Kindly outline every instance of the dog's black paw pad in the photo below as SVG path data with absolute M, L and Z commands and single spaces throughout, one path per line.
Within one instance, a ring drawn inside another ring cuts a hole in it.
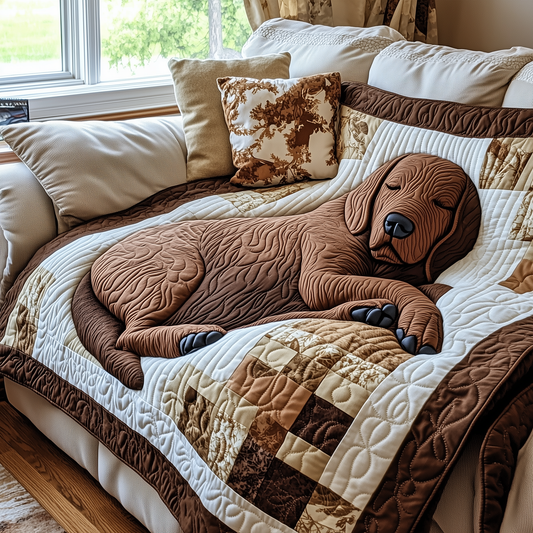
M 382 309 L 383 314 L 390 318 L 392 321 L 396 320 L 398 312 L 397 313 L 397 308 L 395 305 L 391 304 L 386 304 Z
M 206 345 L 209 345 L 214 343 L 221 339 L 224 336 L 223 333 L 216 331 L 213 331 L 209 332 L 206 338 Z
M 356 308 L 358 309 L 353 309 L 351 312 L 351 316 L 354 321 L 366 323 L 366 317 L 369 310 L 369 308 Z
M 397 316 L 397 307 L 391 304 L 386 304 L 382 309 L 365 307 L 353 309 L 351 312 L 351 316 L 354 321 L 362 322 L 374 326 L 388 328 L 393 324 Z
M 404 350 L 411 354 L 416 354 L 417 341 L 416 336 L 412 335 L 405 337 L 401 340 L 400 344 Z
M 432 346 L 428 345 L 423 345 L 418 352 L 418 354 L 424 354 L 433 355 L 437 353 L 437 352 Z
M 382 313 L 380 309 L 373 309 L 369 311 L 368 312 L 366 318 L 366 323 L 373 326 L 378 326 L 382 318 Z
M 381 310 L 383 316 L 379 324 L 377 324 L 381 327 L 387 328 L 391 326 L 396 321 L 398 313 L 396 306 L 392 304 L 386 304 Z
M 208 332 L 193 333 L 188 335 L 181 340 L 179 345 L 181 354 L 186 355 L 206 346 L 215 343 L 223 337 L 223 334 L 217 331 L 212 331 Z

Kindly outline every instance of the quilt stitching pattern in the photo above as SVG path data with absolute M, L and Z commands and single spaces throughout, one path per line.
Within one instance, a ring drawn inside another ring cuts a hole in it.
M 392 462 L 391 467 L 380 483 L 371 503 L 365 508 L 355 528 L 354 533 L 384 530 L 393 532 L 410 531 L 420 520 L 428 505 L 423 506 L 418 515 L 406 512 L 409 499 L 415 498 L 424 485 L 430 485 L 434 492 L 442 481 L 442 474 L 450 469 L 457 457 L 454 453 L 465 445 L 464 435 L 469 433 L 474 426 L 474 421 L 487 406 L 488 400 L 506 392 L 505 382 L 512 373 L 518 362 L 523 361 L 526 372 L 532 366 L 531 347 L 532 334 L 529 325 L 533 323 L 532 317 L 522 320 L 523 329 L 518 333 L 508 326 L 497 332 L 490 341 L 485 340 L 475 347 L 473 351 L 451 371 L 436 389 L 418 416 Z M 464 432 L 456 430 L 460 426 L 470 428 Z M 507 343 L 507 335 L 512 337 L 512 343 Z M 417 457 L 425 457 L 425 461 L 417 461 Z M 433 457 L 437 461 L 428 461 Z

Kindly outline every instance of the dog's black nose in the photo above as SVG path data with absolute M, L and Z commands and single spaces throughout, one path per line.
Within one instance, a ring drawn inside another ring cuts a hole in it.
M 385 233 L 395 238 L 402 239 L 407 237 L 412 234 L 415 228 L 413 222 L 406 217 L 400 214 L 396 213 L 391 213 L 385 217 L 384 225 Z

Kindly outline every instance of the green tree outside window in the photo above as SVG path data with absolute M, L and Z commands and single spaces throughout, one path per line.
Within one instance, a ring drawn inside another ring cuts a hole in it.
M 102 42 L 102 56 L 108 59 L 110 67 L 119 68 L 127 67 L 134 75 L 136 69 L 147 64 L 158 57 L 205 58 L 209 57 L 218 58 L 239 57 L 241 48 L 252 32 L 244 10 L 243 0 L 103 0 L 102 10 L 106 8 L 110 11 L 110 26 L 105 30 Z

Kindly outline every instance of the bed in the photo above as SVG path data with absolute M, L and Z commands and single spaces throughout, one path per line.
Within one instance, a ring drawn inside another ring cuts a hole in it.
M 245 190 L 219 178 L 169 188 L 126 211 L 93 220 L 64 233 L 40 249 L 8 292 L 1 316 L 0 366 L 10 401 L 57 441 L 153 532 L 177 531 L 303 532 L 424 531 L 530 531 L 533 518 L 527 508 L 530 435 L 533 422 L 531 257 L 530 190 L 533 177 L 533 110 L 480 107 L 441 101 L 403 97 L 362 83 L 343 83 L 338 174 L 331 180 L 307 181 L 272 188 Z M 390 160 L 407 153 L 430 153 L 459 165 L 477 186 L 482 212 L 478 239 L 472 251 L 441 274 L 435 283 L 446 289 L 434 296 L 445 326 L 441 352 L 413 355 L 404 350 L 390 330 L 346 320 L 296 319 L 231 330 L 218 342 L 175 360 L 144 356 L 140 361 L 145 381 L 142 390 L 131 389 L 112 376 L 80 342 L 72 317 L 71 305 L 77 286 L 94 261 L 114 244 L 141 229 L 190 220 L 289 216 L 305 213 L 360 186 L 371 173 Z

